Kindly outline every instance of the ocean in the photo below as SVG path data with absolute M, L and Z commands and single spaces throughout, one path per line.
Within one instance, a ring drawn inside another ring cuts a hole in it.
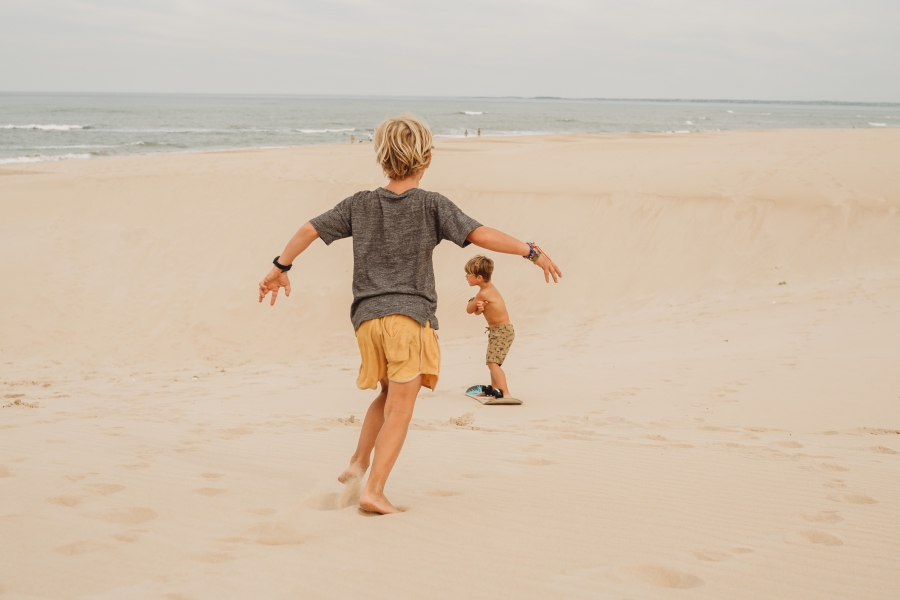
M 145 154 L 300 146 L 368 141 L 375 127 L 384 117 L 408 111 L 426 119 L 437 137 L 492 136 L 568 133 L 632 133 L 663 132 L 680 135 L 708 131 L 796 128 L 877 128 L 900 127 L 900 104 L 864 104 L 712 101 L 580 100 L 549 98 L 426 98 L 114 94 L 46 94 L 0 93 L 0 164 L 7 164 Z

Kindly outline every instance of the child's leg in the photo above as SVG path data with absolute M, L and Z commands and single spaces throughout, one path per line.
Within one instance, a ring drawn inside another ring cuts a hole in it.
M 391 382 L 389 386 L 384 408 L 384 423 L 377 437 L 374 448 L 375 452 L 370 475 L 360 499 L 360 507 L 365 510 L 385 514 L 399 512 L 387 499 L 383 492 L 386 481 L 402 448 L 413 413 L 414 405 L 423 380 L 421 375 L 411 381 L 404 383 Z
M 491 377 L 491 385 L 495 388 L 502 390 L 504 397 L 511 397 L 508 387 L 505 374 L 501 367 L 496 363 L 492 362 L 488 362 L 487 365 L 490 371 Z
M 381 392 L 370 405 L 364 420 L 360 434 L 356 451 L 352 457 L 350 465 L 337 479 L 342 483 L 346 483 L 351 480 L 363 476 L 370 464 L 371 454 L 376 442 L 377 437 L 384 423 L 384 410 L 389 382 L 386 378 L 381 381 Z

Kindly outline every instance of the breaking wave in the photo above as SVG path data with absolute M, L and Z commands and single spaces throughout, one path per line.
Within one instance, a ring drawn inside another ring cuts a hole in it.
M 0 126 L 0 129 L 13 130 L 13 129 L 30 130 L 55 131 L 64 131 L 89 129 L 89 126 L 83 125 L 69 125 L 47 124 L 45 125 L 39 124 L 17 125 L 11 124 L 10 124 Z

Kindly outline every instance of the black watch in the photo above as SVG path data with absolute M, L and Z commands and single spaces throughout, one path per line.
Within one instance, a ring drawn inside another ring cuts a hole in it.
M 277 267 L 280 271 L 285 272 L 289 271 L 292 267 L 292 265 L 283 265 L 278 262 L 280 255 L 275 257 L 275 259 L 273 259 L 273 263 L 275 267 Z

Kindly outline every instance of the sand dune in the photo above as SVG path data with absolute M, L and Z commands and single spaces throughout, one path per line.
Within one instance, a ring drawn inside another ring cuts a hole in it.
M 385 518 L 365 518 L 355 508 L 355 492 L 334 480 L 349 458 L 370 393 L 355 390 L 356 350 L 349 318 L 350 243 L 315 244 L 291 273 L 295 292 L 272 308 L 256 304 L 256 283 L 296 227 L 355 191 L 382 184 L 370 145 L 163 156 L 0 167 L 0 460 L 0 596 L 12 598 L 497 598 L 896 598 L 900 579 L 900 242 L 900 132 L 848 130 L 716 133 L 691 135 L 565 136 L 441 141 L 423 187 L 442 191 L 478 220 L 543 245 L 565 272 L 562 284 L 548 287 L 533 266 L 515 257 L 497 257 L 496 282 L 507 298 L 518 336 L 507 364 L 512 388 L 524 407 L 483 407 L 462 396 L 462 389 L 485 378 L 483 322 L 465 314 L 462 265 L 476 251 L 443 244 L 435 251 L 444 368 L 437 393 L 422 393 L 410 438 L 389 484 L 389 497 L 408 512 Z

